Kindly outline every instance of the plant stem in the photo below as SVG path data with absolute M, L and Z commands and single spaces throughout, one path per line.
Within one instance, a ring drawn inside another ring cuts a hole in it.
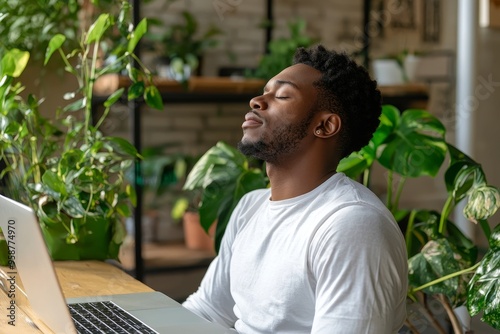
M 401 178 L 398 183 L 398 185 L 395 196 L 394 201 L 393 208 L 391 209 L 396 210 L 397 210 L 399 206 L 399 202 L 403 189 L 406 179 L 405 177 L 401 177 Z
M 30 138 L 29 140 L 31 148 L 32 155 L 31 160 L 31 166 L 35 166 L 34 175 L 34 181 L 37 183 L 41 183 L 41 176 L 38 158 L 37 153 L 37 149 L 36 138 Z
M 412 236 L 414 224 L 415 217 L 417 212 L 417 210 L 412 210 L 410 213 L 408 221 L 407 229 L 406 230 L 405 237 L 407 252 L 409 254 L 411 253 L 412 243 Z
M 77 73 L 74 68 L 69 62 L 67 56 L 66 56 L 61 48 L 59 48 L 58 51 L 62 59 L 66 66 L 66 71 L 70 73 L 75 75 L 77 79 L 80 88 L 82 85 L 82 79 L 75 74 Z
M 425 296 L 424 299 L 424 308 L 427 314 L 427 318 L 431 323 L 431 324 L 439 333 L 440 334 L 446 334 L 446 332 L 445 330 L 437 320 L 433 313 L 430 311 L 429 306 L 427 300 L 429 296 Z
M 88 141 L 88 131 L 90 127 L 90 122 L 92 118 L 91 110 L 92 102 L 91 104 L 92 99 L 93 89 L 94 83 L 96 79 L 96 67 L 98 55 L 99 45 L 100 40 L 98 38 L 94 44 L 92 59 L 90 72 L 90 76 L 88 81 L 88 85 L 87 89 L 85 93 L 86 97 L 85 110 L 85 134 L 84 132 L 85 143 L 89 142 Z
M 367 187 L 369 187 L 370 175 L 370 168 L 368 168 L 363 171 L 363 185 Z
M 95 128 L 97 131 L 101 125 L 107 117 L 109 113 L 111 108 L 110 107 L 106 107 L 102 115 L 97 123 L 96 123 Z
M 109 70 L 116 66 L 114 65 L 120 64 L 122 60 L 124 60 L 127 56 L 127 54 L 124 54 L 111 63 L 97 71 L 96 75 L 100 77 L 101 76 L 107 73 L 108 69 Z
M 405 319 L 404 324 L 406 326 L 410 329 L 411 333 L 416 334 L 420 334 L 420 333 L 417 328 L 413 325 L 409 319 Z
M 446 223 L 449 213 L 450 213 L 453 201 L 453 196 L 450 195 L 447 199 L 442 210 L 439 225 L 439 232 L 440 234 L 444 234 L 446 230 Z
M 147 76 L 150 76 L 151 74 L 150 70 L 149 70 L 141 60 L 138 56 L 133 53 L 129 54 L 139 65 L 143 71 Z
M 438 301 L 440 301 L 447 313 L 453 328 L 453 333 L 458 334 L 463 334 L 462 326 L 459 321 L 456 315 L 448 301 L 446 296 L 442 294 L 438 294 L 437 297 Z
M 412 293 L 417 291 L 422 290 L 428 287 L 442 282 L 455 277 L 472 272 L 473 272 L 479 267 L 480 263 L 479 261 L 478 263 L 477 263 L 471 267 L 453 273 L 439 278 L 437 279 L 422 285 L 416 288 L 412 289 Z

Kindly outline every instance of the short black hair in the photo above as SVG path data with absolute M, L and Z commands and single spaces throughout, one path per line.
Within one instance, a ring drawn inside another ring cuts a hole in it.
M 312 67 L 321 72 L 323 76 L 314 84 L 319 90 L 318 107 L 332 111 L 340 116 L 342 123 L 342 129 L 340 134 L 343 158 L 353 152 L 358 151 L 368 143 L 372 137 L 380 122 L 381 108 L 381 94 L 377 87 L 376 81 L 371 79 L 366 69 L 358 64 L 346 54 L 327 50 L 323 45 L 317 45 L 309 48 L 298 48 L 294 56 L 294 64 L 304 64 Z

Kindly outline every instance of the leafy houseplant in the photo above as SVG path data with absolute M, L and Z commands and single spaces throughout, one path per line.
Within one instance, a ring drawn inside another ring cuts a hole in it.
M 445 141 L 445 127 L 436 117 L 423 110 L 407 110 L 402 113 L 393 106 L 384 106 L 380 124 L 369 144 L 340 162 L 338 170 L 353 178 L 360 179 L 369 187 L 371 167 L 376 162 L 386 169 L 387 181 L 386 204 L 404 231 L 409 259 L 409 299 L 421 307 L 439 333 L 445 333 L 440 323 L 434 318 L 429 306 L 429 300 L 433 299 L 442 304 L 448 315 L 456 333 L 462 333 L 462 329 L 453 311 L 454 306 L 466 305 L 471 315 L 484 311 L 483 321 L 500 330 L 500 281 L 498 275 L 500 268 L 500 223 L 492 232 L 487 221 L 500 207 L 500 197 L 498 189 L 488 184 L 481 165 L 450 144 Z M 219 142 L 203 156 L 188 177 L 185 189 L 201 189 L 200 215 L 201 223 L 205 229 L 218 217 L 224 222 L 217 227 L 217 241 L 221 239 L 228 219 L 238 200 L 248 191 L 267 186 L 267 181 L 262 171 L 235 166 L 246 166 L 245 159 L 233 148 Z M 426 176 L 435 177 L 443 166 L 447 156 L 450 161 L 443 178 L 449 195 L 441 211 L 401 208 L 399 203 L 406 179 Z M 489 247 L 484 257 L 478 262 L 478 247 L 449 219 L 453 208 L 459 201 L 467 201 L 463 214 L 471 221 L 479 224 L 489 241 Z M 409 316 L 405 325 L 415 333 L 419 333 Z
M 168 63 L 170 76 L 174 79 L 180 81 L 184 81 L 199 68 L 202 55 L 207 49 L 215 47 L 218 43 L 216 36 L 222 34 L 221 30 L 215 26 L 211 26 L 203 33 L 199 35 L 199 25 L 197 20 L 193 14 L 188 11 L 183 11 L 181 14 L 183 19 L 183 23 L 174 24 L 167 27 L 163 35 L 150 35 L 150 38 L 159 46 L 158 48 Z
M 62 51 L 67 37 L 58 33 L 50 40 L 45 59 L 46 63 L 54 53 L 59 53 L 65 65 L 65 70 L 74 75 L 79 85 L 77 91 L 64 94 L 69 103 L 58 111 L 55 119 L 46 119 L 38 111 L 39 102 L 31 94 L 25 102 L 19 94 L 24 88 L 13 80 L 20 75 L 29 57 L 29 53 L 15 49 L 9 51 L 2 59 L 0 91 L 0 157 L 7 167 L 0 173 L 2 180 L 6 180 L 8 195 L 32 207 L 38 216 L 51 256 L 58 260 L 75 259 L 117 259 L 119 247 L 125 236 L 122 219 L 130 215 L 130 205 L 135 204 L 135 191 L 125 180 L 124 173 L 140 157 L 133 145 L 122 138 L 104 136 L 99 130 L 111 107 L 123 95 L 124 89 L 117 90 L 104 103 L 104 112 L 99 120 L 92 119 L 91 104 L 94 82 L 104 75 L 127 70 L 132 82 L 128 95 L 129 100 L 142 96 L 148 105 L 161 109 L 162 103 L 158 90 L 153 85 L 146 85 L 150 80 L 150 72 L 130 66 L 130 59 L 135 58 L 133 52 L 138 42 L 147 30 L 147 21 L 143 20 L 129 33 L 127 18 L 129 7 L 125 0 L 117 19 L 109 14 L 101 14 L 88 30 L 82 34 L 78 48 L 68 52 Z M 110 64 L 103 68 L 98 68 L 100 43 L 113 26 L 120 32 L 126 32 L 127 47 L 118 54 L 117 64 Z M 77 59 L 77 64 L 73 65 L 71 59 Z M 6 252 L 6 247 L 2 247 L 2 252 Z
M 276 75 L 283 69 L 291 65 L 295 51 L 300 47 L 306 47 L 310 46 L 316 42 L 316 39 L 310 37 L 305 33 L 306 25 L 306 21 L 302 19 L 298 19 L 295 21 L 287 23 L 290 35 L 288 38 L 283 37 L 270 41 L 268 45 L 269 52 L 260 59 L 257 69 L 252 73 L 248 73 L 248 76 L 268 80 Z
M 30 52 L 32 58 L 39 59 L 43 59 L 45 51 L 48 45 L 50 38 L 55 34 L 63 31 L 72 40 L 76 41 L 76 37 L 78 29 L 78 14 L 80 6 L 77 0 L 72 0 L 64 2 L 52 0 L 42 2 L 29 0 L 7 0 L 0 3 L 0 51 L 2 54 L 9 50 L 16 49 L 21 49 Z
M 211 225 L 217 220 L 217 224 L 215 238 L 215 248 L 217 252 L 231 213 L 242 196 L 250 191 L 257 189 L 266 187 L 267 183 L 267 178 L 262 169 L 254 166 L 253 161 L 250 161 L 242 154 L 238 150 L 223 142 L 218 142 L 215 146 L 208 150 L 198 161 L 188 175 L 184 188 L 187 191 L 200 191 L 200 199 L 198 203 L 198 209 L 200 216 L 200 222 L 205 231 L 208 231 Z
M 66 1 L 50 0 L 41 1 L 25 0 L 6 0 L 0 2 L 0 55 L 12 49 L 18 49 L 30 52 L 30 58 L 36 62 L 43 61 L 49 42 L 54 35 L 60 33 L 65 35 L 70 48 L 77 47 L 79 31 L 87 27 L 99 12 L 111 12 L 121 0 L 70 0 Z

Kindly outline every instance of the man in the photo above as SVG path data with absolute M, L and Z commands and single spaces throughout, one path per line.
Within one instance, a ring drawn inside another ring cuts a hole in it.
M 391 214 L 371 191 L 335 170 L 341 159 L 366 145 L 378 125 L 381 111 L 380 93 L 366 71 L 343 54 L 327 51 L 322 45 L 308 50 L 300 48 L 296 53 L 293 66 L 287 68 L 267 82 L 262 95 L 252 99 L 243 124 L 243 137 L 238 146 L 243 153 L 264 160 L 271 187 L 252 192 L 243 197 L 233 212 L 224 236 L 219 254 L 210 266 L 198 290 L 185 301 L 184 306 L 206 319 L 220 323 L 241 333 L 359 333 L 381 334 L 396 333 L 404 322 L 407 285 L 407 257 L 403 237 Z

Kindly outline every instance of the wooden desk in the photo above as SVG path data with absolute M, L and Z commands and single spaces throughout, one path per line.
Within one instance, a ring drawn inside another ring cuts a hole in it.
M 55 268 L 65 298 L 119 294 L 138 292 L 149 292 L 154 290 L 138 281 L 124 272 L 120 269 L 110 264 L 97 261 L 66 261 L 62 262 L 55 262 Z M 8 309 L 10 300 L 5 293 L 0 292 L 0 313 L 1 317 L 0 326 L 0 333 L 20 333 L 25 334 L 38 333 L 52 333 L 50 330 L 35 320 L 41 329 L 39 330 L 33 327 L 31 319 L 35 318 L 31 311 L 23 293 L 22 285 L 16 286 L 16 318 L 15 327 L 8 325 Z M 5 277 L 8 270 L 4 267 L 0 267 L 0 276 Z M 40 288 L 43 289 L 43 282 L 40 282 Z M 49 307 L 50 300 L 47 307 Z

